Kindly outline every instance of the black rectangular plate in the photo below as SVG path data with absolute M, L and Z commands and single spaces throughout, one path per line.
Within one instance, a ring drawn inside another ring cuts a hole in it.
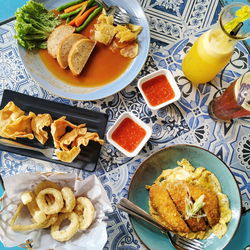
M 104 138 L 104 135 L 108 119 L 108 115 L 104 113 L 88 110 L 55 102 L 34 97 L 9 90 L 4 90 L 1 106 L 1 110 L 9 101 L 12 101 L 20 108 L 27 113 L 30 111 L 34 112 L 36 114 L 49 113 L 54 121 L 62 116 L 66 116 L 66 119 L 74 124 L 79 125 L 85 122 L 89 132 L 96 132 L 99 134 L 100 138 Z M 56 160 L 50 159 L 45 156 L 39 152 L 0 145 L 0 150 L 22 155 L 56 163 L 83 170 L 90 171 L 94 171 L 97 163 L 100 152 L 101 146 L 99 143 L 93 142 L 91 141 L 87 146 L 82 148 L 81 153 L 77 157 L 72 163 L 67 163 Z M 35 139 L 31 140 L 24 138 L 17 138 L 17 142 L 34 147 L 43 148 L 49 148 L 54 147 L 53 140 L 51 135 L 49 132 L 49 138 L 47 142 L 43 145 Z

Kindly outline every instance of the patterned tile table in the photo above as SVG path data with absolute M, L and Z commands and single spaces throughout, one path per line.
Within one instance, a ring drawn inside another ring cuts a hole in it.
M 219 95 L 231 82 L 249 69 L 250 57 L 248 52 L 243 43 L 239 43 L 230 62 L 223 71 L 210 84 L 200 85 L 196 90 L 183 75 L 181 69 L 181 63 L 183 56 L 191 46 L 194 40 L 205 29 L 216 22 L 222 5 L 218 0 L 140 0 L 149 20 L 151 29 L 151 44 L 149 56 L 138 78 L 159 68 L 167 68 L 171 70 L 182 92 L 182 96 L 179 101 L 165 108 L 153 112 L 146 105 L 136 86 L 136 78 L 130 85 L 120 92 L 102 100 L 87 102 L 79 102 L 63 99 L 47 92 L 31 79 L 24 67 L 18 54 L 16 43 L 13 38 L 13 22 L 0 27 L 0 97 L 5 89 L 9 89 L 50 100 L 93 110 L 105 112 L 109 115 L 108 129 L 123 111 L 131 111 L 154 129 L 151 139 L 136 158 L 126 158 L 107 142 L 102 148 L 101 154 L 95 173 L 103 184 L 113 205 L 113 213 L 108 215 L 108 225 L 107 229 L 109 237 L 105 249 L 144 249 L 142 243 L 138 240 L 128 219 L 127 215 L 118 211 L 115 205 L 121 197 L 126 196 L 131 178 L 138 165 L 146 156 L 167 145 L 185 143 L 197 145 L 212 151 L 228 164 L 236 178 L 240 188 L 245 208 L 250 208 L 250 119 L 242 119 L 227 123 L 215 122 L 208 116 L 207 105 L 214 97 Z M 68 172 L 75 171 L 85 177 L 91 173 L 77 171 L 60 165 L 45 162 L 5 152 L 0 152 L 1 175 L 13 175 L 19 172 L 50 171 L 63 171 Z

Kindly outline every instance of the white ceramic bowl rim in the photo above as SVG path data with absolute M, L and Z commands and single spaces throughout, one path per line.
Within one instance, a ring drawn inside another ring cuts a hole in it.
M 146 124 L 133 114 L 134 113 L 129 112 L 125 112 L 123 113 L 122 113 L 113 125 L 108 131 L 107 134 L 107 138 L 109 142 L 124 154 L 129 157 L 133 157 L 137 155 L 146 143 L 150 137 L 152 133 L 152 129 Z M 146 134 L 139 144 L 137 146 L 134 151 L 130 152 L 129 152 L 125 149 L 122 147 L 112 139 L 112 134 L 120 124 L 125 118 L 129 118 L 135 122 L 146 131 Z
M 181 93 L 179 88 L 172 74 L 169 70 L 164 69 L 160 69 L 160 70 L 155 71 L 143 77 L 138 80 L 138 87 L 146 103 L 149 107 L 150 109 L 155 110 L 159 109 L 176 101 L 181 97 Z M 149 101 L 142 88 L 142 86 L 145 82 L 158 76 L 160 75 L 165 75 L 175 94 L 174 98 L 171 99 L 156 106 L 152 106 L 149 102 Z

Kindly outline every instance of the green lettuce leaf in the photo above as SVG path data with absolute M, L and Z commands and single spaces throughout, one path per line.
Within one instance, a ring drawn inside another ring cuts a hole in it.
M 16 33 L 15 37 L 20 45 L 24 47 L 29 50 L 36 49 L 46 49 L 47 45 L 46 41 L 49 35 L 61 22 L 55 15 L 54 13 L 49 11 L 45 8 L 43 3 L 39 3 L 31 0 L 26 4 L 15 12 L 16 18 L 15 29 Z

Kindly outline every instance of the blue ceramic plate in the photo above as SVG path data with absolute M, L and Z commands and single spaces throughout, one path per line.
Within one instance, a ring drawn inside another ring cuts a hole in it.
M 109 5 L 116 5 L 122 7 L 131 15 L 131 23 L 141 25 L 143 28 L 138 38 L 139 44 L 139 54 L 132 62 L 125 72 L 116 80 L 108 84 L 103 86 L 90 88 L 76 87 L 67 84 L 54 76 L 46 67 L 41 60 L 39 54 L 36 52 L 30 52 L 19 45 L 19 52 L 26 69 L 32 77 L 35 80 L 45 89 L 59 96 L 75 100 L 92 100 L 104 98 L 119 91 L 131 83 L 140 71 L 146 60 L 148 53 L 150 41 L 150 33 L 147 19 L 140 5 L 137 0 L 131 0 L 127 1 L 121 0 L 104 0 Z M 69 0 L 62 0 L 58 1 L 50 0 L 44 0 L 42 1 L 48 9 L 54 9 L 62 4 L 71 1 Z
M 219 180 L 223 191 L 228 197 L 230 201 L 230 207 L 232 211 L 232 218 L 228 225 L 228 230 L 225 236 L 219 239 L 213 234 L 207 239 L 203 240 L 206 250 L 215 250 L 223 249 L 230 241 L 234 235 L 239 225 L 241 214 L 241 199 L 239 189 L 231 172 L 224 162 L 210 152 L 199 147 L 188 145 L 174 145 L 161 150 L 155 153 L 148 158 L 139 166 L 132 179 L 129 190 L 128 198 L 146 211 L 149 211 L 148 204 L 148 192 L 145 188 L 145 185 L 152 185 L 153 181 L 161 174 L 162 170 L 174 168 L 177 166 L 177 161 L 184 158 L 190 161 L 194 167 L 204 166 L 205 168 L 214 173 Z M 132 218 L 130 218 L 136 233 L 143 243 L 149 248 L 153 250 L 174 249 L 171 244 L 167 236 L 151 226 L 139 220 Z

